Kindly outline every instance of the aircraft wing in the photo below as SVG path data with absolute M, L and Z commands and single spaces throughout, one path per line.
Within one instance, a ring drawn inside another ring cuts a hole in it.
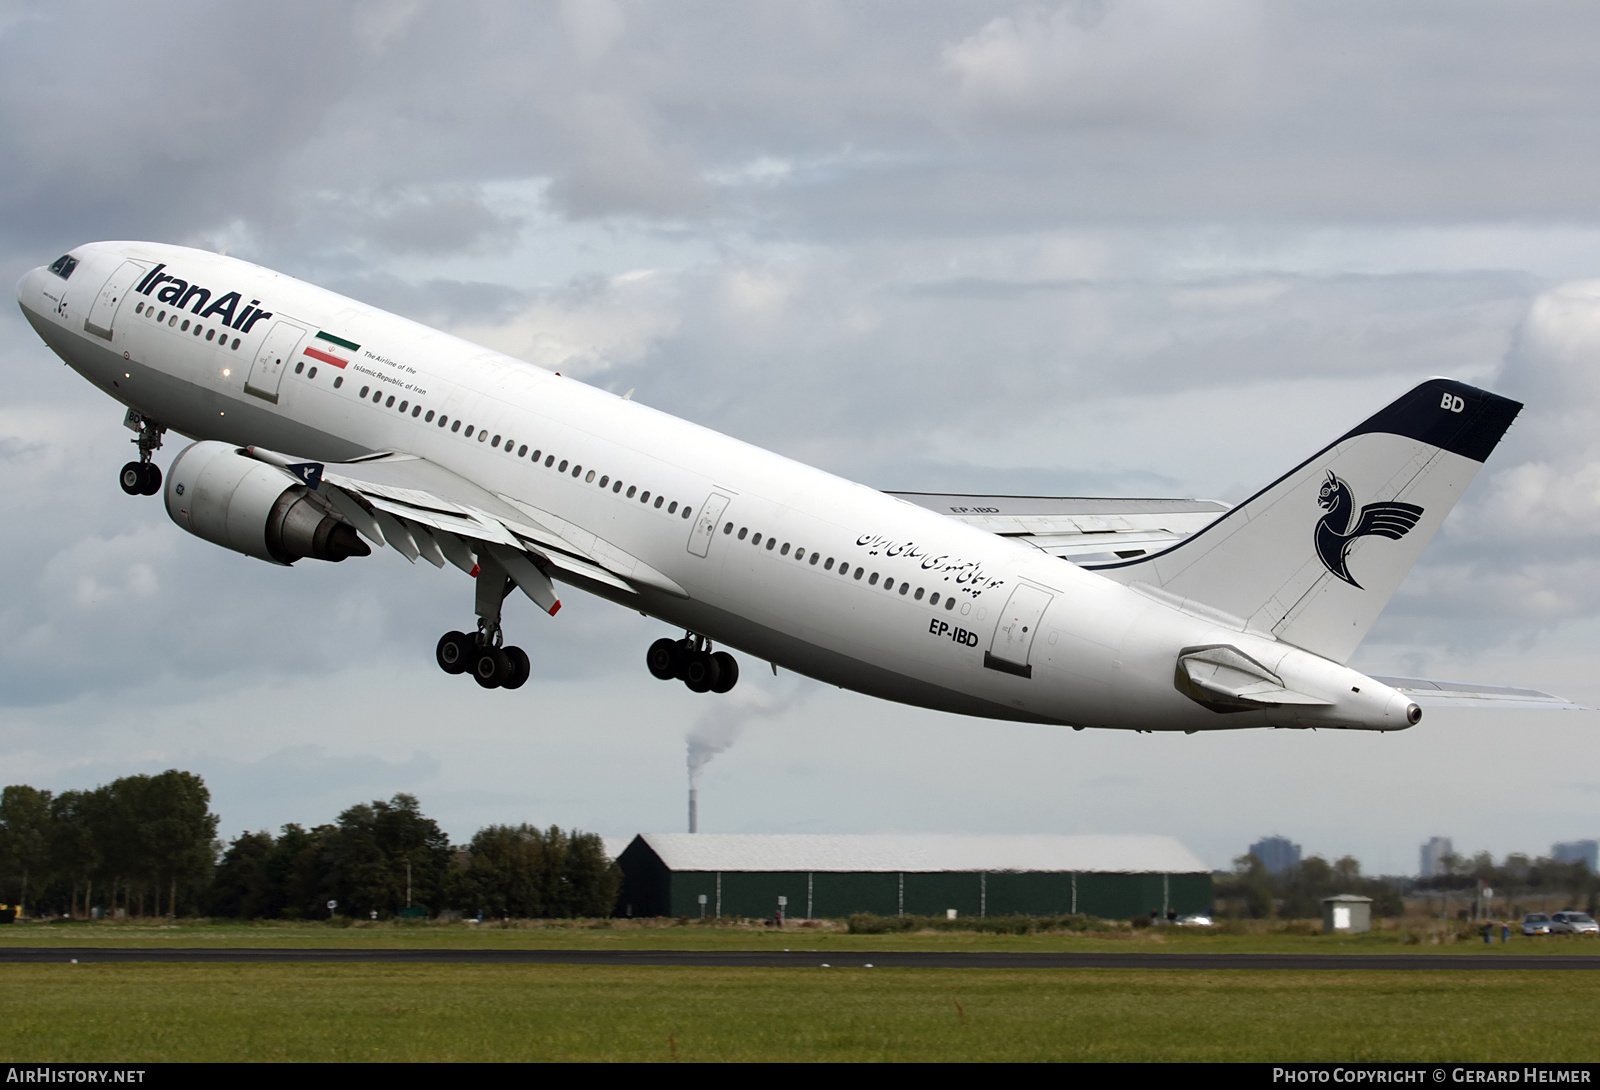
M 474 576 L 485 551 L 497 560 L 519 587 L 548 613 L 559 607 L 549 583 L 550 577 L 578 578 L 636 594 L 642 585 L 684 598 L 689 596 L 676 582 L 627 552 L 572 523 L 512 497 L 494 493 L 426 459 L 399 453 L 381 453 L 345 463 L 313 463 L 257 447 L 246 450 L 251 457 L 287 470 L 311 489 L 311 493 L 377 546 L 392 546 L 409 560 L 425 559 L 439 568 L 448 560 Z
M 1405 694 L 1421 706 L 1479 707 L 1489 709 L 1505 709 L 1592 710 L 1557 696 L 1532 689 L 1392 676 L 1369 675 L 1375 680 Z
M 1230 508 L 1219 501 L 1196 499 L 1059 497 L 891 492 L 898 499 L 942 514 L 988 532 L 1022 541 L 1047 553 L 1079 564 L 1097 564 L 1132 559 L 1169 547 L 1215 520 Z

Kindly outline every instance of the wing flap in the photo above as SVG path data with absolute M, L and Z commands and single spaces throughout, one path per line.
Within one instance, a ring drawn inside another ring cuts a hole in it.
M 519 500 L 491 492 L 454 473 L 424 459 L 404 454 L 379 454 L 349 463 L 308 463 L 262 448 L 249 448 L 251 457 L 281 467 L 312 467 L 316 473 L 302 479 L 319 481 L 314 491 L 365 536 L 378 545 L 390 545 L 414 562 L 418 557 L 440 565 L 447 560 L 471 574 L 485 548 L 500 548 L 519 556 L 533 556 L 525 573 L 537 591 L 518 581 L 542 607 L 543 592 L 531 572 L 548 581 L 543 572 L 552 571 L 635 594 L 643 585 L 687 599 L 688 595 L 675 581 L 632 555 L 579 526 Z

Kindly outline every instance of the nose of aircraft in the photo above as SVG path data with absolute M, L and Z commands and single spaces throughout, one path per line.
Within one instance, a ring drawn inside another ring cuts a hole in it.
M 33 312 L 38 310 L 37 301 L 39 297 L 38 279 L 45 269 L 41 266 L 33 269 L 24 274 L 17 283 L 16 290 L 17 301 L 25 312 Z

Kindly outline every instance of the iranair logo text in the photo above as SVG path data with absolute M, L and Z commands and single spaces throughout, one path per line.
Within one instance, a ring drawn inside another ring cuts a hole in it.
M 203 319 L 215 319 L 223 325 L 243 333 L 249 333 L 256 322 L 272 317 L 272 313 L 259 309 L 260 299 L 243 300 L 240 293 L 232 291 L 214 297 L 212 290 L 164 272 L 167 267 L 164 263 L 158 265 L 140 281 L 134 290 L 145 297 L 153 296 L 159 301 L 180 310 L 186 309 Z
M 1362 588 L 1348 570 L 1348 553 L 1355 541 L 1365 535 L 1397 540 L 1406 535 L 1417 523 L 1424 511 L 1423 507 L 1403 502 L 1368 503 L 1356 514 L 1353 494 L 1347 483 L 1329 471 L 1319 493 L 1318 504 L 1328 512 L 1316 524 L 1314 538 L 1316 552 L 1327 570 L 1352 586 Z

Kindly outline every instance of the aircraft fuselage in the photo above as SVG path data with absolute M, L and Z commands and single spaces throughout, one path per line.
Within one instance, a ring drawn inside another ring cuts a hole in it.
M 1265 725 L 1404 729 L 1411 703 L 1399 693 L 1322 656 L 1189 610 L 1149 592 L 643 405 L 244 261 L 179 247 L 146 243 L 100 243 L 77 248 L 70 278 L 35 268 L 17 287 L 30 324 L 67 364 L 116 400 L 184 435 L 340 463 L 381 451 L 401 451 L 435 463 L 508 501 L 560 518 L 569 532 L 647 563 L 688 596 L 640 583 L 631 591 L 575 576 L 567 582 L 789 670 L 885 699 L 963 714 L 1073 726 L 1188 731 Z M 1174 667 L 1185 648 L 1233 646 L 1323 703 L 1219 710 L 1201 704 L 1174 685 Z

